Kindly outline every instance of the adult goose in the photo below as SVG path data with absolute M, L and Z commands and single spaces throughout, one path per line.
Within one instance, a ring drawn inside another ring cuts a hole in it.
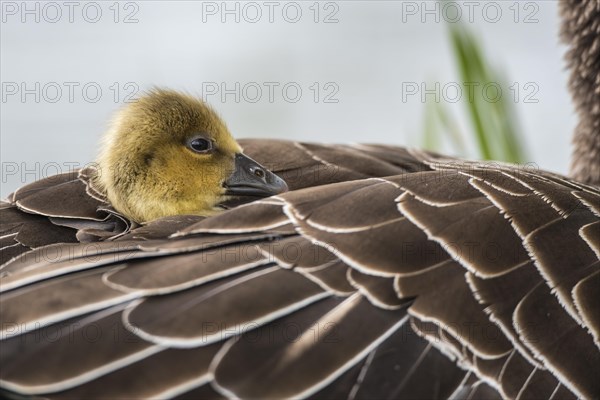
M 35 396 L 60 399 L 103 398 L 352 398 L 556 398 L 600 398 L 600 311 L 600 194 L 597 157 L 582 158 L 583 166 L 575 162 L 576 180 L 544 171 L 455 159 L 417 150 L 378 145 L 336 146 L 266 140 L 235 141 L 217 115 L 205 104 L 186 95 L 157 89 L 122 110 L 108 133 L 97 166 L 41 180 L 15 191 L 1 207 L 0 338 L 0 386 L 5 397 Z M 576 136 L 576 153 L 598 151 L 600 6 L 594 2 L 564 4 L 564 35 L 571 41 L 572 85 L 581 119 Z

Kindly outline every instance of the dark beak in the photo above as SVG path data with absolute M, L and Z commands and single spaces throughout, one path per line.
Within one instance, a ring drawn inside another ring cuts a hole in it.
M 232 196 L 243 196 L 266 197 L 282 193 L 287 191 L 288 187 L 285 181 L 265 168 L 255 161 L 243 154 L 240 153 L 235 155 L 235 170 L 231 176 L 225 181 L 226 194 Z

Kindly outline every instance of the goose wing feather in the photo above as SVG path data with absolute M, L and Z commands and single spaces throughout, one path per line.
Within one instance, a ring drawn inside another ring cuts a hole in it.
M 289 180 L 292 192 L 240 206 L 210 218 L 184 216 L 170 217 L 141 226 L 123 223 L 91 187 L 87 172 L 37 183 L 12 195 L 0 210 L 10 217 L 2 221 L 2 255 L 9 260 L 0 269 L 3 338 L 0 344 L 0 386 L 5 390 L 54 398 L 85 398 L 99 394 L 127 397 L 351 398 L 401 398 L 415 395 L 428 398 L 596 398 L 600 391 L 594 375 L 600 365 L 598 339 L 598 234 L 599 217 L 591 205 L 600 201 L 599 192 L 556 175 L 518 171 L 509 166 L 464 163 L 424 152 L 374 145 L 333 146 L 277 141 L 241 141 L 249 155 Z M 17 239 L 24 226 L 40 222 L 69 232 L 68 239 L 49 231 L 37 242 Z M 61 194 L 86 198 L 57 206 L 43 203 Z M 75 244 L 75 236 L 99 242 Z M 15 243 L 25 249 L 7 257 Z M 298 176 L 295 181 L 282 172 Z

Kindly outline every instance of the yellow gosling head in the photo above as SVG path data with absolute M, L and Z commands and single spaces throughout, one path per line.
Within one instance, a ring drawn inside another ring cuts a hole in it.
M 212 215 L 222 210 L 221 204 L 234 196 L 266 197 L 286 191 L 287 187 L 284 181 L 251 159 L 242 154 L 242 149 L 229 132 L 223 121 L 208 105 L 196 98 L 170 90 L 155 89 L 120 110 L 106 135 L 98 161 L 99 171 L 95 181 L 104 192 L 114 208 L 133 221 L 141 223 L 165 216 L 183 214 Z

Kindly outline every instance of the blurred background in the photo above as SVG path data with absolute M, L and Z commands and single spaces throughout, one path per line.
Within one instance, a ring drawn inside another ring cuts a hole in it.
M 565 174 L 568 170 L 570 139 L 576 120 L 567 90 L 567 75 L 562 58 L 565 48 L 558 41 L 559 21 L 556 1 L 473 1 L 459 2 L 413 1 L 302 1 L 228 2 L 158 1 L 38 2 L 2 1 L 0 68 L 2 87 L 1 114 L 1 197 L 5 197 L 22 184 L 92 162 L 98 152 L 98 142 L 114 111 L 152 86 L 169 87 L 203 97 L 219 111 L 236 137 L 263 137 L 325 142 L 372 142 L 430 148 L 456 155 L 533 163 L 538 167 Z

